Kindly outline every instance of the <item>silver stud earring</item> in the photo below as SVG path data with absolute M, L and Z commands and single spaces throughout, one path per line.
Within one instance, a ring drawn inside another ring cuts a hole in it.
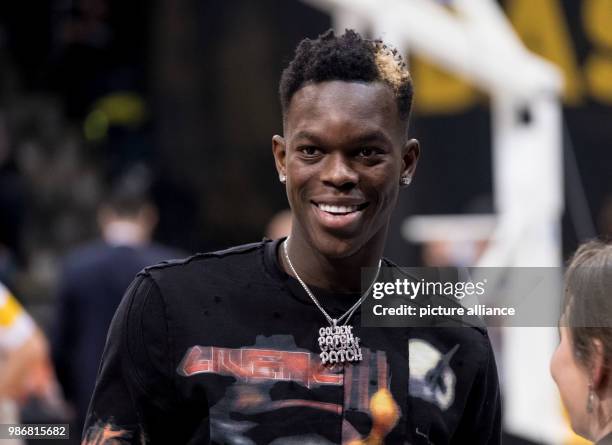
M 401 185 L 406 186 L 410 185 L 412 178 L 410 175 L 405 175 L 407 176 L 402 176 L 400 179 L 400 183 Z
M 590 383 L 588 387 L 588 394 L 587 401 L 586 410 L 589 414 L 593 412 L 594 397 L 594 393 L 592 384 Z
M 281 173 L 280 175 L 279 173 L 279 181 L 284 184 L 286 183 L 286 175 Z

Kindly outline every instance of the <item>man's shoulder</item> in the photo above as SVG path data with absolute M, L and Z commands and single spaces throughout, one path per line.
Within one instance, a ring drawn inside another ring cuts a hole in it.
M 231 264 L 232 262 L 250 258 L 262 251 L 265 245 L 266 241 L 261 241 L 242 245 L 234 246 L 226 249 L 209 252 L 202 252 L 194 254 L 185 258 L 165 260 L 153 265 L 148 266 L 144 270 L 145 272 L 154 273 L 159 271 L 161 273 L 166 272 L 170 272 L 174 270 L 217 263 L 218 262 Z
M 264 241 L 241 245 L 217 251 L 202 253 L 198 253 L 183 259 L 168 260 L 146 267 L 140 274 L 148 275 L 160 286 L 171 284 L 178 282 L 197 283 L 205 282 L 209 285 L 222 284 L 230 280 L 237 283 L 253 280 L 254 277 L 260 277 L 266 273 L 263 260 L 265 247 L 269 241 Z
M 84 243 L 77 246 L 68 251 L 63 260 L 65 264 L 76 266 L 83 264 L 85 262 L 97 261 L 105 253 L 109 251 L 109 246 L 100 239 L 96 239 Z

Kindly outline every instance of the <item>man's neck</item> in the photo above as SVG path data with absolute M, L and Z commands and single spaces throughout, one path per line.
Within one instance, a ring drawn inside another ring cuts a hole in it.
M 336 292 L 361 292 L 361 272 L 364 267 L 377 267 L 383 251 L 382 243 L 378 242 L 379 246 L 364 245 L 359 251 L 352 255 L 342 258 L 329 258 L 316 251 L 312 246 L 299 237 L 290 237 L 287 241 L 287 251 L 293 266 L 301 279 L 309 285 Z M 284 246 L 281 246 L 278 251 L 279 261 L 286 273 L 294 276 L 285 256 Z
M 146 243 L 149 238 L 146 230 L 141 225 L 134 221 L 127 219 L 117 219 L 107 223 L 102 229 L 102 236 L 106 243 L 116 246 L 138 246 Z

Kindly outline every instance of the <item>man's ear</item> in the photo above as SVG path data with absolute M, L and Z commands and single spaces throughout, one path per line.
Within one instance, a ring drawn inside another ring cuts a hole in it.
M 420 154 L 420 145 L 417 139 L 409 139 L 405 144 L 402 150 L 402 160 L 403 162 L 401 174 L 402 177 L 408 177 L 411 179 L 413 178 L 417 165 Z
M 276 167 L 280 179 L 281 178 L 286 178 L 286 147 L 284 138 L 279 135 L 274 135 L 272 139 L 272 149 Z

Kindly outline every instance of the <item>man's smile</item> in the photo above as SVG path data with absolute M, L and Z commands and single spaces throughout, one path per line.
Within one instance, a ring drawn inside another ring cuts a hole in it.
M 360 221 L 365 209 L 369 204 L 369 202 L 364 202 L 352 204 L 329 201 L 327 202 L 320 202 L 312 201 L 316 217 L 320 224 L 330 229 L 345 229 L 350 228 Z
M 328 202 L 312 202 L 321 210 L 327 213 L 335 215 L 340 215 L 347 214 L 362 210 L 367 207 L 369 203 L 365 202 L 357 204 L 347 204 Z

